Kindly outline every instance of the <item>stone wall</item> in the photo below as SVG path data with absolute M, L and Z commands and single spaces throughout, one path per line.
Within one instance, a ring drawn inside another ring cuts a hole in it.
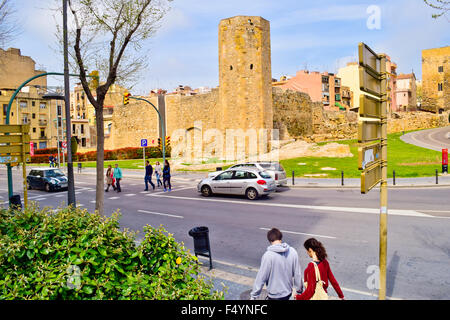
M 313 131 L 313 118 L 312 113 L 313 105 L 319 104 L 321 103 L 313 103 L 308 94 L 290 90 L 284 90 L 275 86 L 272 90 L 273 110 L 273 128 L 279 130 L 281 140 L 286 140 L 292 137 L 302 137 L 311 135 Z

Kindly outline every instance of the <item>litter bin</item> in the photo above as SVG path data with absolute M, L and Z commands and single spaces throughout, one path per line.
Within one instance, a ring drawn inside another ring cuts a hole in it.
M 78 173 L 81 173 L 82 167 L 82 163 L 78 163 Z
M 204 226 L 199 226 L 201 227 L 196 227 L 191 229 L 188 234 L 189 234 L 189 236 L 193 237 L 194 243 L 194 252 L 196 256 L 200 255 L 201 256 L 209 257 L 210 263 L 210 271 L 212 268 L 212 259 L 209 238 L 209 231 L 208 227 Z
M 21 199 L 19 194 L 14 194 L 16 195 L 11 196 L 9 200 L 10 206 L 10 208 L 17 210 L 21 210 L 22 208 Z

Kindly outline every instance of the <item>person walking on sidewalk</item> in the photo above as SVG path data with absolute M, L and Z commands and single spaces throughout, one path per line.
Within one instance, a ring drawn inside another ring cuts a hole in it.
M 116 181 L 116 190 L 117 192 L 121 192 L 121 189 L 120 182 L 122 178 L 122 171 L 118 166 L 118 164 L 115 164 L 114 172 L 113 173 L 113 177 Z
M 332 272 L 329 264 L 327 260 L 327 254 L 325 249 L 321 242 L 313 238 L 311 238 L 305 241 L 304 246 L 309 256 L 313 261 L 309 263 L 304 273 L 304 277 L 306 289 L 302 294 L 296 295 L 295 300 L 324 300 L 328 299 L 327 289 L 329 280 L 340 299 L 345 299 L 341 289 Z
M 161 166 L 159 162 L 160 161 L 156 161 L 155 168 L 155 174 L 157 182 L 157 186 L 159 187 L 164 185 L 163 184 L 161 181 L 162 173 Z
M 155 185 L 153 184 L 152 179 L 153 169 L 148 160 L 146 161 L 145 174 L 145 190 L 143 191 L 148 191 L 148 181 L 153 188 L 154 191 L 155 189 Z
M 301 269 L 297 251 L 286 243 L 282 243 L 282 234 L 280 230 L 274 228 L 267 232 L 267 238 L 270 244 L 263 256 L 262 255 L 261 265 L 256 277 L 253 288 L 250 294 L 250 299 L 254 300 L 259 297 L 265 283 L 266 284 L 268 296 L 268 300 L 289 300 L 294 287 L 297 293 L 301 293 L 303 289 L 301 274 Z
M 108 165 L 108 168 L 106 172 L 106 179 L 107 189 L 106 187 L 105 192 L 109 192 L 109 187 L 112 185 L 114 192 L 116 189 L 113 182 L 113 173 L 112 166 L 110 165 Z
M 171 176 L 170 171 L 170 166 L 168 160 L 165 160 L 165 162 L 163 172 L 163 180 L 164 192 L 168 191 L 167 190 L 166 182 L 168 184 L 169 190 L 170 192 L 171 190 L 171 184 L 170 180 Z

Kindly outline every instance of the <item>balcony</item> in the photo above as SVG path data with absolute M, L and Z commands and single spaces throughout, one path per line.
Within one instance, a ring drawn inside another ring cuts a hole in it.
M 335 96 L 335 100 L 337 101 L 341 101 L 341 95 L 340 94 L 336 94 Z
M 47 126 L 48 123 L 47 120 L 41 120 L 40 118 L 39 122 L 39 126 Z

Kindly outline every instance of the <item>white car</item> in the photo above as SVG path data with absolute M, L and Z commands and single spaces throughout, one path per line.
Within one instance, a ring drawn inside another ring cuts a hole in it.
M 279 162 L 270 162 L 266 161 L 266 162 L 260 161 L 262 162 L 253 162 L 238 164 L 232 166 L 227 170 L 236 169 L 243 169 L 245 168 L 254 169 L 267 172 L 275 181 L 277 186 L 283 186 L 287 185 L 287 180 L 286 173 L 284 169 Z M 223 172 L 224 171 L 219 171 L 215 172 L 209 173 L 208 177 L 214 177 Z
M 209 177 L 201 180 L 198 185 L 198 190 L 203 196 L 207 197 L 216 194 L 226 194 L 245 195 L 249 200 L 254 200 L 261 196 L 264 196 L 276 191 L 276 183 L 267 172 L 249 168 L 240 168 L 238 169 L 229 169 L 225 171 L 219 172 L 219 174 L 213 177 Z

